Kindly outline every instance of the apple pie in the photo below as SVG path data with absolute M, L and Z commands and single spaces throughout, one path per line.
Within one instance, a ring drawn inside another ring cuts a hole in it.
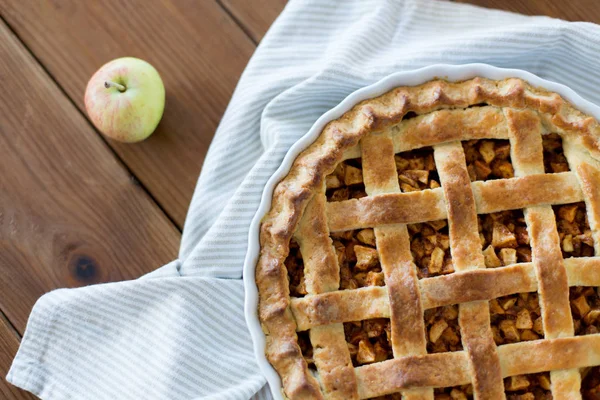
M 266 356 L 281 378 L 284 397 L 292 399 L 554 399 L 600 398 L 600 124 L 554 93 L 535 87 L 520 79 L 492 80 L 478 78 L 456 83 L 437 79 L 415 87 L 399 87 L 376 98 L 363 101 L 324 128 L 316 141 L 297 157 L 288 175 L 275 187 L 271 208 L 262 221 L 256 278 L 259 294 L 259 316 L 266 339 Z

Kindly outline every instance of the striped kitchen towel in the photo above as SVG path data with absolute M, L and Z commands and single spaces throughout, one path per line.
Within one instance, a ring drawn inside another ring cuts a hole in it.
M 7 378 L 10 382 L 45 399 L 229 399 L 270 398 L 269 390 L 255 363 L 252 346 L 244 321 L 242 273 L 249 224 L 258 205 L 265 182 L 277 168 L 289 147 L 310 128 L 316 119 L 355 90 L 375 82 L 389 74 L 439 63 L 457 64 L 478 62 L 528 70 L 542 77 L 568 85 L 588 99 L 600 105 L 600 27 L 587 23 L 570 23 L 544 17 L 529 17 L 446 2 L 426 0 L 292 0 L 264 38 L 245 70 L 211 145 L 188 214 L 178 259 L 139 280 L 54 291 L 40 298 L 32 312 L 23 341 Z

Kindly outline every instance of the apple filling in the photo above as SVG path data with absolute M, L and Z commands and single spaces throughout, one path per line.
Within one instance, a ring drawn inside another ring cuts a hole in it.
M 450 305 L 427 310 L 424 313 L 427 341 L 427 349 L 428 353 L 436 353 L 452 351 L 458 351 L 463 350 L 459 325 L 458 322 L 459 309 L 457 305 Z
M 544 333 L 538 296 L 537 292 L 530 293 L 521 293 L 490 300 L 489 307 L 492 333 L 495 343 L 499 345 L 524 341 L 536 340 L 544 338 Z
M 301 350 L 302 355 L 304 359 L 307 363 L 309 369 L 315 371 L 316 367 L 314 363 L 313 352 L 313 347 L 309 335 L 309 331 L 304 331 L 302 332 L 297 332 L 298 344 Z
M 347 345 L 349 350 L 353 365 L 356 367 L 361 365 L 384 361 L 393 358 L 390 337 L 390 323 L 389 319 L 382 318 L 344 323 L 344 328 Z
M 358 230 L 334 233 L 331 234 L 340 270 L 340 289 L 354 289 L 367 286 L 384 286 L 384 277 L 376 248 L 376 242 L 373 229 Z
M 587 216 L 585 204 L 584 202 L 570 204 L 553 207 L 555 213 L 557 228 L 559 236 L 563 258 L 576 257 L 589 257 L 594 255 L 594 244 L 592 235 Z
M 499 346 L 505 344 L 536 340 L 544 338 L 544 331 L 539 300 L 537 292 L 515 294 L 491 300 L 489 304 L 491 327 L 495 343 Z M 550 384 L 550 378 L 549 373 L 545 373 L 513 376 L 505 378 L 504 382 L 507 399 L 518 400 L 551 399 Z
M 545 372 L 543 373 L 512 376 L 504 379 L 504 383 L 507 400 L 552 400 L 551 387 L 550 372 Z
M 574 325 L 575 335 L 581 335 L 596 334 L 600 332 L 600 288 L 596 287 L 572 287 L 570 290 L 570 304 Z M 581 393 L 584 399 L 593 399 L 600 398 L 600 367 L 596 366 L 581 369 L 582 379 Z
M 288 256 L 285 261 L 285 265 L 287 270 L 288 276 L 290 296 L 295 297 L 302 297 L 307 294 L 305 285 L 304 274 L 304 266 L 302 257 L 298 243 L 293 238 L 290 242 L 290 250 Z
M 366 196 L 365 188 L 363 180 L 362 167 L 362 163 L 360 158 L 356 158 L 343 161 L 337 165 L 334 171 L 326 177 L 326 193 L 328 202 L 334 202 L 347 200 L 355 198 L 361 198 Z
M 596 287 L 572 287 L 570 290 L 570 301 L 571 309 L 574 325 L 575 334 L 579 335 L 596 334 L 600 332 L 600 288 Z M 584 399 L 595 399 L 600 398 L 600 366 L 581 369 L 582 381 L 581 393 Z
M 473 398 L 473 389 L 472 385 L 468 384 L 469 385 L 464 385 L 446 388 L 438 388 L 434 389 L 434 398 L 442 400 L 464 400 Z
M 556 173 L 570 171 L 569 166 L 563 151 L 562 138 L 556 132 L 543 136 L 543 154 L 545 173 Z
M 413 260 L 417 268 L 418 279 L 453 273 L 454 269 L 450 252 L 450 242 L 448 234 L 448 224 L 447 220 L 440 220 L 438 221 L 431 221 L 426 223 L 412 224 L 407 225 L 410 239 L 410 247 Z
M 570 303 L 574 325 L 575 335 L 581 335 L 596 334 L 600 332 L 600 298 L 599 294 L 600 288 L 594 287 L 570 287 Z
M 531 251 L 530 240 L 522 210 L 510 210 L 478 216 L 478 226 L 483 252 L 485 264 L 487 268 L 494 268 L 522 262 L 531 262 L 532 258 Z
M 402 400 L 402 394 L 400 393 L 393 393 L 395 394 L 390 394 L 373 398 L 369 399 L 370 400 Z
M 354 289 L 367 286 L 384 286 L 384 275 L 382 271 L 376 246 L 375 234 L 373 229 L 362 229 L 358 230 L 331 233 L 332 243 L 337 256 L 340 273 L 340 289 Z M 338 164 L 334 171 L 326 177 L 327 198 L 329 202 L 342 201 L 366 196 L 363 179 L 361 159 L 349 159 Z
M 582 381 L 582 386 L 581 391 L 583 399 L 596 399 L 600 398 L 600 365 L 595 367 L 590 367 L 581 369 Z
M 514 177 L 514 171 L 510 159 L 510 144 L 508 140 L 472 140 L 462 142 L 468 171 L 471 181 L 499 179 L 506 179 Z
M 440 182 L 433 156 L 433 150 L 430 146 L 425 148 L 419 149 L 401 153 L 395 155 L 395 162 L 398 175 L 399 185 L 402 192 L 410 192 L 436 188 L 440 187 Z

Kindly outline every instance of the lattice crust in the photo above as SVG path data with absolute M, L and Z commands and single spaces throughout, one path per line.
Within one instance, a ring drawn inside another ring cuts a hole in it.
M 493 399 L 578 398 L 600 394 L 600 301 L 597 288 L 600 284 L 600 125 L 592 118 L 581 113 L 557 95 L 515 79 L 496 81 L 477 78 L 458 83 L 436 80 L 417 87 L 402 87 L 361 103 L 325 128 L 317 140 L 296 159 L 289 173 L 275 188 L 272 205 L 261 226 L 261 252 L 255 273 L 259 292 L 259 315 L 266 337 L 266 356 L 282 378 L 284 395 L 293 399 L 334 399 L 399 398 L 487 398 Z

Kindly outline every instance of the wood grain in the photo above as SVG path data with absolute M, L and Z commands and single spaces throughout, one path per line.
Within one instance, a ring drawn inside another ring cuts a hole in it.
M 456 0 L 457 2 L 468 3 L 475 5 L 520 13 L 528 15 L 543 15 L 573 21 L 580 21 L 600 23 L 600 2 L 597 0 L 573 0 L 569 1 L 559 0 L 463 0 Z
M 28 315 L 35 301 L 43 294 L 55 288 L 81 286 L 86 284 L 136 278 L 175 258 L 180 238 L 179 232 L 115 158 L 111 151 L 95 132 L 87 121 L 70 102 L 5 25 L 0 23 L 0 142 L 0 307 L 19 332 L 23 333 Z
M 163 77 L 167 94 L 165 113 L 156 133 L 146 141 L 134 145 L 108 142 L 119 156 L 181 229 L 206 151 L 239 77 L 255 48 L 252 42 L 215 1 L 177 0 L 108 0 L 99 2 L 74 0 L 47 1 L 31 0 L 0 0 L 0 13 L 73 101 L 80 110 L 84 110 L 83 95 L 88 79 L 104 63 L 121 56 L 133 56 L 147 60 L 156 67 Z
M 287 2 L 286 0 L 255 0 L 251 1 L 243 0 L 221 0 L 222 4 L 231 14 L 255 43 L 259 42 L 278 15 L 281 13 Z
M 26 392 L 21 390 L 10 384 L 4 379 L 8 372 L 10 366 L 18 348 L 20 339 L 16 332 L 9 324 L 4 315 L 0 312 L 0 398 L 7 400 L 26 400 L 36 399 L 36 397 Z

